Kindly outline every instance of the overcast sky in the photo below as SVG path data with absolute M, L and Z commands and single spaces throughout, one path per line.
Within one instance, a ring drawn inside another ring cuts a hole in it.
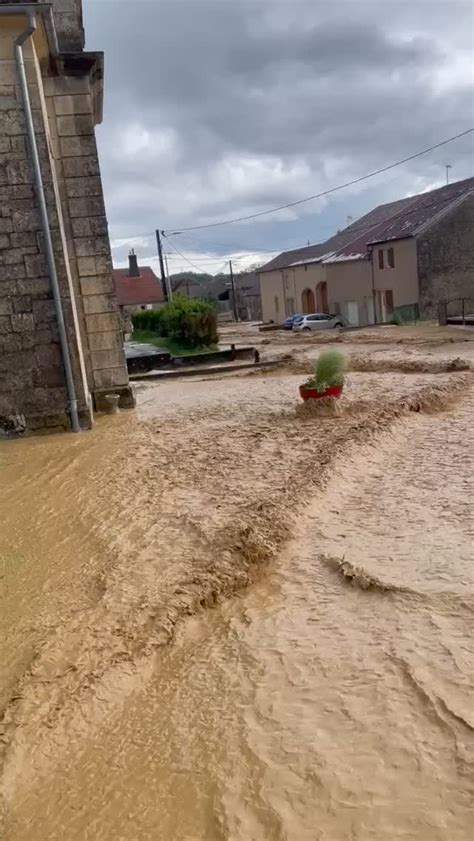
M 153 238 L 132 240 L 159 227 L 172 230 L 256 212 L 316 193 L 416 152 L 474 125 L 473 3 L 467 0 L 203 0 L 83 0 L 87 50 L 105 50 L 104 122 L 97 133 L 115 264 L 122 264 L 131 243 L 144 263 L 156 252 Z M 451 181 L 474 174 L 472 134 L 411 163 L 330 197 L 248 223 L 192 232 L 172 238 L 177 248 L 204 270 L 217 271 L 229 255 L 285 249 L 324 239 L 378 204 L 445 184 L 445 163 L 451 163 Z M 175 271 L 186 266 L 177 255 L 169 260 Z M 259 256 L 250 256 L 237 266 L 256 261 Z

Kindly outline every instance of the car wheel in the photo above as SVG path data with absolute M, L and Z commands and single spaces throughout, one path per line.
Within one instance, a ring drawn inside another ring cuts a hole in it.
M 335 328 L 341 327 L 344 325 L 340 322 L 335 322 L 333 326 Z
M 304 327 L 303 330 L 303 332 L 311 332 L 311 328 L 307 327 Z

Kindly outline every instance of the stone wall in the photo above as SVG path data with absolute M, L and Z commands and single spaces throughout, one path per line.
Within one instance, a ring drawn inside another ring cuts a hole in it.
M 474 298 L 474 194 L 466 198 L 449 212 L 443 216 L 424 233 L 417 238 L 418 268 L 421 316 L 427 318 L 437 318 L 438 302 L 455 298 L 468 297 Z
M 83 49 L 85 40 L 82 16 L 82 0 L 52 0 L 54 13 L 54 17 L 60 50 L 63 52 L 68 51 L 77 51 Z
M 85 54 L 82 68 L 75 57 L 73 75 L 69 75 L 67 58 L 55 65 L 45 58 L 44 35 L 40 28 L 24 49 L 33 114 L 61 294 L 82 425 L 91 425 L 92 398 L 99 407 L 103 393 L 111 389 L 122 392 L 122 405 L 133 405 L 122 345 L 123 335 L 113 282 L 110 249 L 94 131 L 95 118 L 94 93 L 96 59 Z M 13 55 L 13 40 L 26 24 L 23 17 L 2 17 L 0 37 L 0 189 L 2 199 L 0 221 L 0 430 L 69 426 L 65 381 L 57 327 L 57 320 L 46 263 L 43 239 L 25 130 L 25 122 Z

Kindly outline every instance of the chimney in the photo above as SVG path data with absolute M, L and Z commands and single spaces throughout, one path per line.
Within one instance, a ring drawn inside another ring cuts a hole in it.
M 140 271 L 138 265 L 137 259 L 137 255 L 135 254 L 134 249 L 131 249 L 129 256 L 129 268 L 128 277 L 140 277 Z

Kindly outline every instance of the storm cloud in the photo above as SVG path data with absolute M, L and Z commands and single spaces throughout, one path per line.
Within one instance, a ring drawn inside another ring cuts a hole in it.
M 151 232 L 155 227 L 173 229 L 256 212 L 323 190 L 396 160 L 462 131 L 473 125 L 473 8 L 471 2 L 431 0 L 372 0 L 321 2 L 314 0 L 133 0 L 84 0 L 87 49 L 105 49 L 106 69 L 104 125 L 97 131 L 112 240 Z M 373 205 L 445 183 L 445 163 L 452 163 L 451 179 L 465 178 L 474 171 L 471 136 L 347 191 L 253 223 L 194 233 L 178 242 L 181 251 L 225 256 L 231 246 L 237 250 L 278 249 L 324 238 Z M 153 240 L 143 240 L 141 252 L 153 254 Z M 125 242 L 115 255 L 121 260 L 128 246 Z

